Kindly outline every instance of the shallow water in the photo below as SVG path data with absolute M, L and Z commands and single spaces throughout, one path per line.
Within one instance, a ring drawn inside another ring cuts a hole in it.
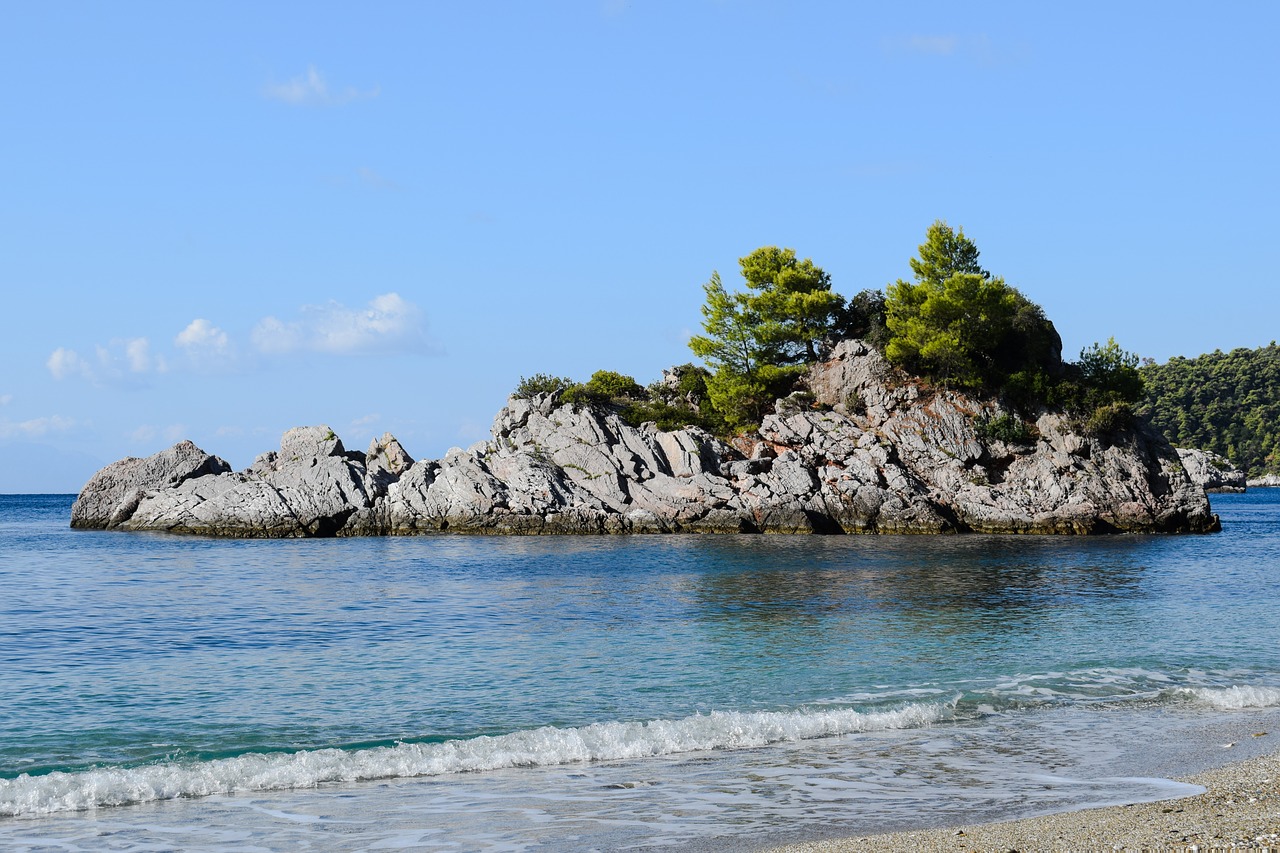
M 67 530 L 70 497 L 0 496 L 0 815 L 0 844 L 65 849 L 600 849 L 680 843 L 755 846 L 778 833 L 847 834 L 927 822 L 946 823 L 1170 795 L 1169 782 L 1120 778 L 1170 772 L 1185 746 L 1280 707 L 1280 621 L 1273 617 L 1280 559 L 1280 489 L 1214 497 L 1225 532 L 1200 537 L 696 537 L 424 538 L 262 542 Z

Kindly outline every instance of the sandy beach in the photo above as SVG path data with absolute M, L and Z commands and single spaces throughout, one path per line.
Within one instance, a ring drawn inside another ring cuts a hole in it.
M 1280 751 L 1269 755 L 1245 760 L 1178 780 L 1206 788 L 1204 793 L 1186 798 L 1123 806 L 1105 807 L 978 826 L 954 827 L 802 843 L 778 848 L 772 853 L 841 853 L 845 851 L 1145 851 L 1156 850 L 1193 851 L 1241 849 L 1280 850 Z

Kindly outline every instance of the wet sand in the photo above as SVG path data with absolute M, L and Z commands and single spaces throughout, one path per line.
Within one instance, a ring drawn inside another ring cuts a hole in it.
M 1164 850 L 1189 851 L 1244 849 L 1280 851 L 1280 751 L 1266 756 L 1252 758 L 1178 780 L 1206 788 L 1206 792 L 1186 798 L 1131 805 L 1098 808 L 984 825 L 902 832 L 803 843 L 776 848 L 775 853 L 842 853 L 846 851 L 1134 851 Z

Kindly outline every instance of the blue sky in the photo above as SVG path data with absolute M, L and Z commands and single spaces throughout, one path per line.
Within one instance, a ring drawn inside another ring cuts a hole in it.
M 1278 264 L 1280 5 L 1270 2 L 1219 4 L 891 4 L 583 0 L 579 2 L 7 4 L 0 13 L 0 288 L 0 492 L 77 491 L 98 466 L 128 455 L 147 456 L 184 437 L 244 468 L 292 425 L 327 423 L 355 450 L 389 430 L 419 459 L 480 440 L 518 378 L 541 371 L 583 379 L 603 368 L 651 381 L 667 366 L 692 360 L 685 341 L 699 326 L 703 284 L 715 269 L 736 283 L 737 258 L 764 244 L 789 245 L 824 268 L 845 296 L 910 276 L 907 262 L 935 218 L 964 227 L 989 267 L 1046 309 L 1071 355 L 1112 335 L 1127 349 L 1157 359 L 1266 344 L 1279 336 Z

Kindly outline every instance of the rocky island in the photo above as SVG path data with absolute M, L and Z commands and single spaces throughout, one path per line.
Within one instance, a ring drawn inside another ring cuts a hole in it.
M 1166 440 L 1141 421 L 1119 434 L 1102 437 L 1081 432 L 1065 414 L 1045 410 L 1016 441 L 986 437 L 980 423 L 1000 414 L 998 401 L 935 386 L 901 372 L 859 339 L 843 340 L 807 371 L 808 394 L 781 399 L 757 429 L 726 442 L 697 427 L 663 431 L 652 423 L 630 426 L 608 406 L 563 402 L 557 392 L 510 400 L 493 421 L 492 438 L 434 460 L 413 460 L 389 433 L 362 453 L 349 451 L 328 427 L 300 427 L 285 433 L 279 450 L 263 454 L 244 472 L 184 441 L 147 459 L 123 459 L 96 473 L 72 508 L 72 527 L 264 538 L 447 533 L 500 534 L 691 533 L 1008 533 L 1012 534 L 1201 533 L 1220 529 L 1204 491 Z

